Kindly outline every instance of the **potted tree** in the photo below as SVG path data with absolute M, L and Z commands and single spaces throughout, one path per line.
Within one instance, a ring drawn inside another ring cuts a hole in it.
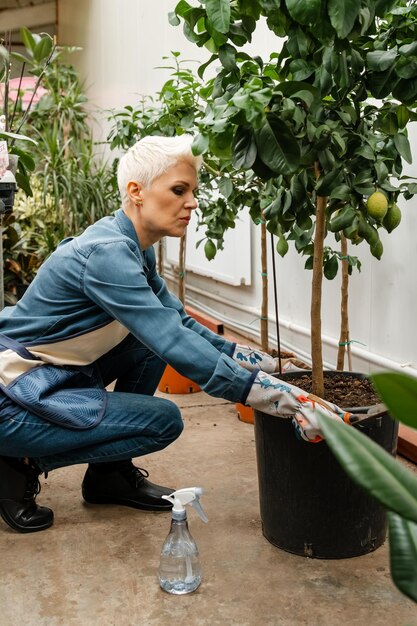
M 311 311 L 312 392 L 326 398 L 321 345 L 321 296 L 323 270 L 329 279 L 335 276 L 341 253 L 323 245 L 326 234 L 334 231 L 338 241 L 341 233 L 354 244 L 366 242 L 375 258 L 380 258 L 382 250 L 378 229 L 392 230 L 392 215 L 399 193 L 409 198 L 416 190 L 416 184 L 401 179 L 396 186 L 392 180 L 401 176 L 402 159 L 411 160 L 406 127 L 409 119 L 415 119 L 414 102 L 417 96 L 417 82 L 413 80 L 415 63 L 409 63 L 416 56 L 414 6 L 404 0 L 387 0 L 341 3 L 335 0 L 301 3 L 296 0 L 238 2 L 203 2 L 197 8 L 182 0 L 170 16 L 171 23 L 178 24 L 183 19 L 185 35 L 199 46 L 205 45 L 212 53 L 209 62 L 219 59 L 221 63 L 195 145 L 197 152 L 216 151 L 219 144 L 229 144 L 229 154 L 223 156 L 237 168 L 252 172 L 265 182 L 259 194 L 269 230 L 279 237 L 278 244 L 283 251 L 288 240 L 293 240 L 297 250 L 307 257 L 306 267 L 313 270 Z M 302 541 L 300 546 L 282 546 L 303 553 L 318 556 L 348 556 L 375 549 L 384 539 L 385 531 L 379 508 L 374 511 L 378 529 L 367 542 L 357 538 L 356 546 L 331 545 L 330 537 L 324 537 L 326 546 L 318 549 L 315 541 Z M 282 40 L 268 62 L 244 54 L 238 49 L 249 40 L 261 16 L 266 17 L 268 26 Z M 289 426 L 260 418 L 257 422 L 258 464 L 265 451 L 264 442 L 285 439 L 284 429 Z M 381 442 L 390 450 L 395 447 L 396 427 L 387 415 L 378 429 L 368 428 L 368 435 L 377 438 L 384 432 Z M 317 457 L 303 448 L 296 453 L 302 475 L 309 475 L 310 466 L 318 473 Z M 266 475 L 282 476 L 286 473 L 275 467 L 266 469 Z M 347 404 L 344 398 L 331 397 L 327 397 L 343 407 Z M 322 518 L 320 511 L 308 511 L 315 516 L 320 529 Z M 328 455 L 321 462 L 324 475 L 328 466 Z M 340 509 L 335 526 L 347 515 Z M 352 268 L 358 261 L 348 255 L 347 261 Z M 269 425 L 280 432 L 260 432 Z M 284 458 L 271 448 L 271 458 Z M 367 511 L 372 508 L 369 499 L 362 504 Z M 360 506 L 355 506 L 361 520 L 364 516 Z M 326 444 L 320 444 L 317 454 L 322 454 Z M 382 211 L 374 201 L 382 200 Z M 302 501 L 306 490 L 295 499 Z M 368 100 L 370 96 L 384 101 Z M 263 499 L 271 501 L 270 493 Z

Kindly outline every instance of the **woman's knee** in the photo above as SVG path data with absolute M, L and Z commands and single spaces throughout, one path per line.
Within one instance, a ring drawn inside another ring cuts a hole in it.
M 181 413 L 177 405 L 173 402 L 169 400 L 165 400 L 164 413 L 166 428 L 164 430 L 163 436 L 169 438 L 170 441 L 173 441 L 178 438 L 181 434 L 183 430 L 184 426 Z

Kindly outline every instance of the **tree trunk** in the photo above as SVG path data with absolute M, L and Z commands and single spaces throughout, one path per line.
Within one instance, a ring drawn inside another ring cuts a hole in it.
M 265 220 L 262 212 L 261 219 L 261 263 L 262 285 L 262 293 L 261 316 L 260 326 L 261 334 L 261 345 L 264 352 L 269 352 L 268 333 L 268 288 L 267 265 L 267 233 Z
M 313 274 L 312 283 L 311 310 L 311 347 L 312 369 L 312 390 L 315 395 L 322 397 L 324 396 L 324 382 L 321 331 L 321 311 L 322 291 L 323 269 L 323 257 L 325 222 L 325 211 L 327 203 L 327 197 L 316 196 L 316 217 L 314 243 Z M 315 166 L 316 179 L 320 177 L 320 173 L 319 165 L 316 161 Z
M 347 259 L 348 246 L 346 237 L 340 232 L 341 240 L 342 270 L 341 297 L 341 320 L 339 346 L 337 360 L 337 370 L 344 370 L 344 363 L 345 351 L 350 348 L 348 342 L 349 332 L 348 305 L 349 269 L 349 265 Z
M 178 296 L 182 303 L 185 304 L 185 265 L 186 243 L 186 233 L 180 239 L 179 265 L 178 276 Z

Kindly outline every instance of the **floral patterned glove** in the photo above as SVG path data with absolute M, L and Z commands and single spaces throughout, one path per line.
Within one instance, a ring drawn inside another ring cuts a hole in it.
M 237 344 L 236 345 L 232 358 L 243 367 L 249 371 L 253 371 L 259 369 L 264 372 L 271 373 L 278 371 L 278 359 L 273 357 L 266 353 L 248 346 Z
M 351 414 L 345 412 L 332 403 L 323 400 L 312 394 L 307 394 L 301 389 L 285 381 L 280 380 L 263 372 L 259 372 L 254 381 L 246 401 L 251 407 L 271 415 L 286 418 L 291 418 L 298 436 L 306 441 L 316 443 L 323 440 L 315 411 L 316 405 L 320 405 L 320 410 L 331 418 L 349 423 Z

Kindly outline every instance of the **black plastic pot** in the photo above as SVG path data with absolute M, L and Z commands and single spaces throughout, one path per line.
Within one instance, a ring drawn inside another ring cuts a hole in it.
M 383 544 L 386 538 L 387 526 L 385 511 L 378 503 L 348 477 L 324 441 L 314 444 L 297 439 L 294 429 L 289 420 L 277 418 L 255 410 L 255 434 L 258 470 L 260 506 L 263 534 L 274 545 L 287 551 L 304 556 L 329 559 L 337 559 L 358 556 L 371 552 Z M 398 436 L 398 424 L 388 414 L 356 427 L 395 456 Z M 283 374 L 279 378 L 290 380 L 297 384 L 296 379 L 306 371 Z M 362 374 L 347 372 L 326 372 L 325 376 L 337 374 L 355 378 L 365 378 Z M 343 407 L 353 412 L 363 412 L 363 408 Z

